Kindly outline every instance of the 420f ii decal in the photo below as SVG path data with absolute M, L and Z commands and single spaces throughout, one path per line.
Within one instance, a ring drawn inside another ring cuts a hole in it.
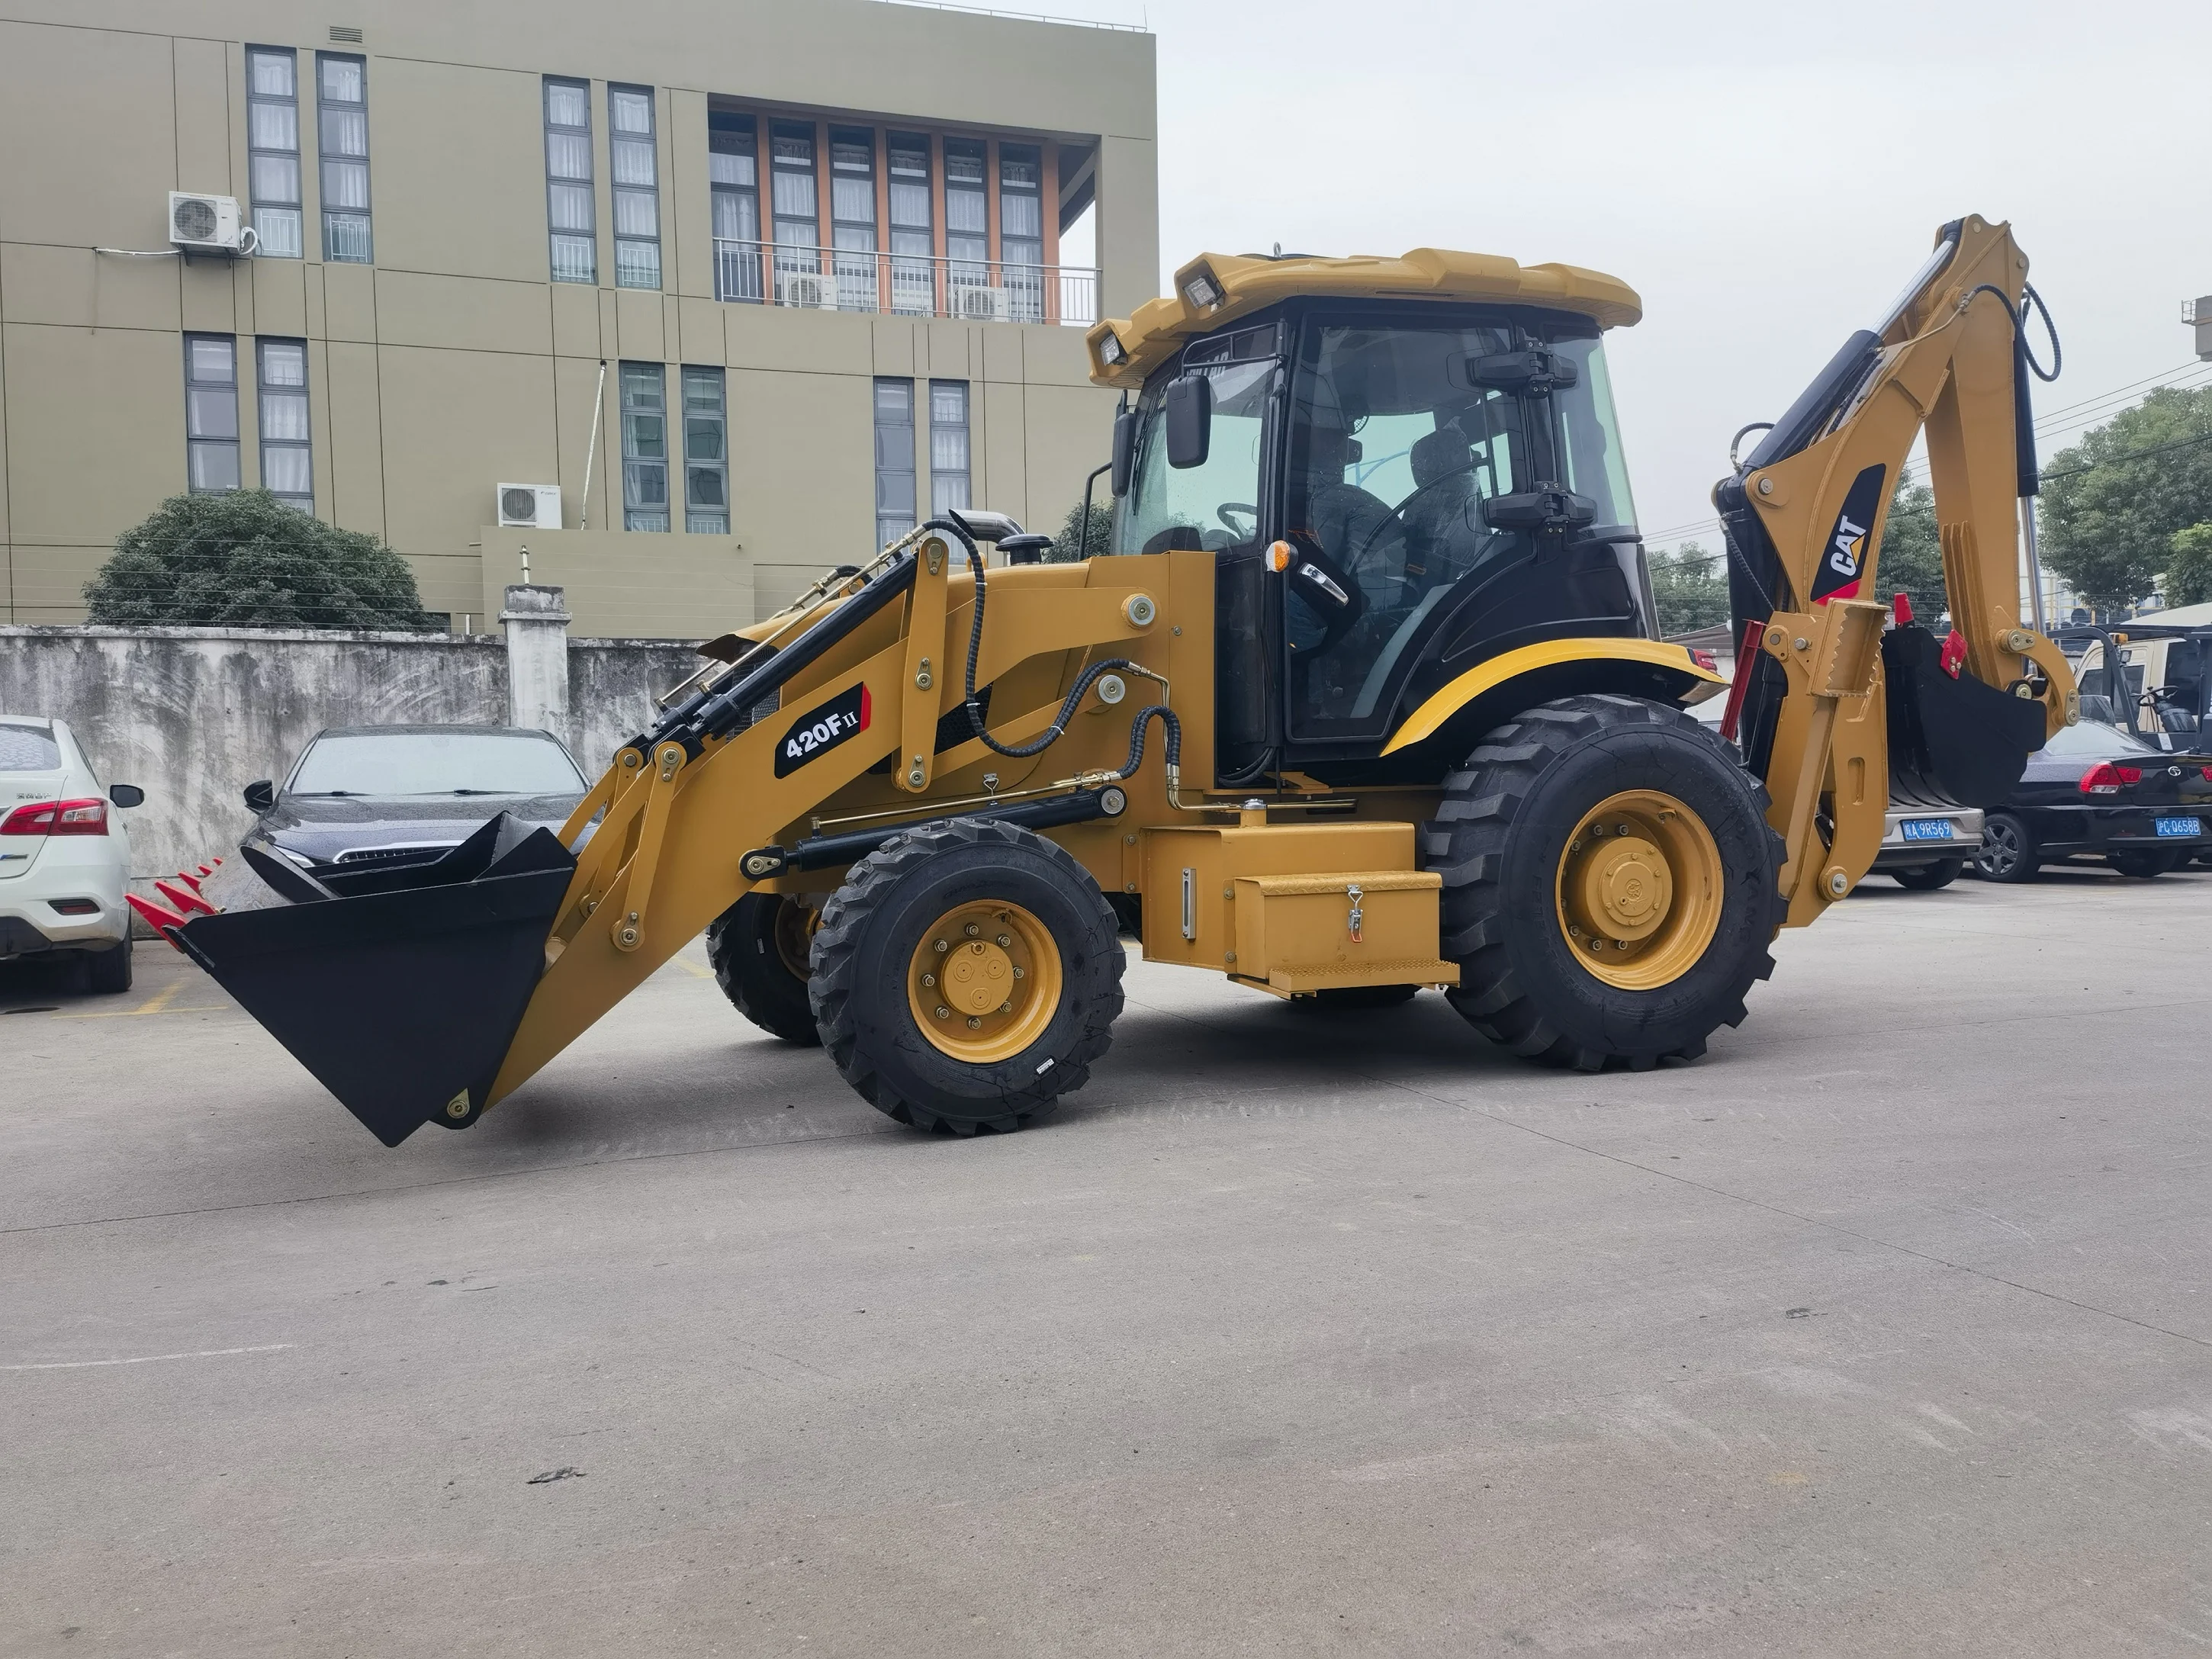
M 774 765 L 775 776 L 782 778 L 868 728 L 872 716 L 871 698 L 866 684 L 855 685 L 800 716 L 777 745 Z
M 1877 464 L 1864 468 L 1854 480 L 1820 553 L 1810 597 L 1815 604 L 1836 598 L 1856 597 L 1869 556 L 1874 550 L 1873 526 L 1881 507 L 1886 466 Z

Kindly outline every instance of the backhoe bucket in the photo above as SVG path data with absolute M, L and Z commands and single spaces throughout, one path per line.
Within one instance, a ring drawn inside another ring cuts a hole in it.
M 1961 806 L 1994 809 L 2005 804 L 2023 775 L 2027 761 L 2045 741 L 2045 718 L 2042 702 L 2008 694 L 1965 672 L 1946 669 L 1940 644 L 1926 629 L 1909 625 L 1893 629 L 1882 639 L 1891 770 L 1903 793 L 1948 799 Z
M 502 813 L 431 865 L 331 876 L 319 882 L 252 842 L 241 850 L 286 903 L 195 916 L 172 933 L 177 942 L 388 1147 L 433 1119 L 459 1127 L 477 1115 L 544 967 L 544 945 L 574 872 L 574 858 L 548 830 L 529 830 Z

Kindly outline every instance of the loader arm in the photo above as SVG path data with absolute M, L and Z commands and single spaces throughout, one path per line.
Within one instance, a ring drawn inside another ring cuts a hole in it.
M 2021 507 L 2027 506 L 2031 565 L 2035 469 L 2020 323 L 2028 264 L 2006 226 L 1971 216 L 1943 228 L 1930 258 L 1878 329 L 1856 334 L 1715 495 L 1727 534 L 1739 651 L 1732 732 L 1771 793 L 1770 823 L 1784 839 L 1781 884 L 1790 926 L 1806 925 L 1864 876 L 1880 847 L 1893 764 L 1938 773 L 1933 781 L 1964 805 L 1993 805 L 2018 778 L 2027 755 L 2079 714 L 2074 682 L 2062 652 L 2020 616 Z M 1941 534 L 1946 586 L 1956 643 L 1939 653 L 1931 636 L 1903 627 L 1885 641 L 1888 610 L 1873 599 L 1889 501 L 1915 441 L 1924 430 Z

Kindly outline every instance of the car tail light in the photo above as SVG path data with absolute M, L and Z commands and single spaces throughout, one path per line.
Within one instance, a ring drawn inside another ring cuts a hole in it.
M 97 915 L 100 908 L 97 901 L 88 898 L 66 898 L 49 901 L 51 908 L 59 914 L 66 915 Z
M 2212 765 L 2206 765 L 2201 769 L 2203 777 L 2209 781 L 2212 781 Z
M 2116 795 L 2124 786 L 2130 786 L 2140 782 L 2142 774 L 2140 767 L 2118 765 L 2110 762 L 2100 762 L 2082 776 L 2078 787 L 2086 794 Z
M 14 810 L 0 825 L 0 836 L 104 836 L 107 834 L 107 802 L 96 798 L 30 804 Z

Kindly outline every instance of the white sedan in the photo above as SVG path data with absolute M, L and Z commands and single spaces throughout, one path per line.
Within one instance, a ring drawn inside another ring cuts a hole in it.
M 131 784 L 104 789 L 68 726 L 60 720 L 0 714 L 0 961 L 63 951 L 82 959 L 92 991 L 119 994 L 131 986 L 131 911 L 124 898 L 131 863 L 128 835 L 115 808 L 141 805 L 144 792 Z

